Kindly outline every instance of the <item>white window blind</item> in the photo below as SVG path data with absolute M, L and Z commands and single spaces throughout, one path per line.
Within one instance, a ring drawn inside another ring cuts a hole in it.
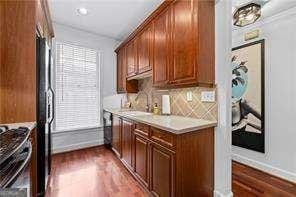
M 95 127 L 99 126 L 100 118 L 99 69 L 99 53 L 94 50 L 74 45 L 62 43 L 56 43 L 56 102 L 55 109 L 56 113 L 55 118 L 55 123 L 56 131 L 72 130 Z

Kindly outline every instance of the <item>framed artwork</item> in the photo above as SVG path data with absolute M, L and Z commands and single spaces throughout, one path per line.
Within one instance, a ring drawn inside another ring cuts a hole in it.
M 243 45 L 232 49 L 232 143 L 233 145 L 245 148 L 264 153 L 265 151 L 265 144 L 264 105 L 265 97 L 264 61 L 264 46 L 265 40 L 261 40 Z

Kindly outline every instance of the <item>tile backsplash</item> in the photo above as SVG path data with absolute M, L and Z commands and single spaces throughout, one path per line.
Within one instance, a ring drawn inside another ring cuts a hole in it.
M 201 118 L 209 120 L 217 120 L 218 111 L 217 102 L 201 102 L 201 91 L 215 91 L 215 88 L 208 88 L 198 87 L 184 88 L 164 90 L 159 90 L 153 87 L 151 78 L 147 78 L 139 80 L 139 95 L 136 101 L 137 94 L 128 94 L 127 96 L 128 100 L 132 103 L 132 107 L 137 110 L 145 111 L 145 107 L 147 102 L 147 95 L 148 97 L 148 103 L 150 107 L 150 111 L 154 103 L 157 103 L 159 107 L 161 113 L 161 99 L 162 95 L 167 94 L 171 95 L 170 96 L 171 110 L 171 114 L 196 118 Z M 188 91 L 192 91 L 192 101 L 186 101 L 186 95 Z

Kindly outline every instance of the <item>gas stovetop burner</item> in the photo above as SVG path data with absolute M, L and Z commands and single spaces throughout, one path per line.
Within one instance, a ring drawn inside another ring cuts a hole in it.
M 0 164 L 1 164 L 7 159 L 15 153 L 19 151 L 22 151 L 22 147 L 24 146 L 26 141 L 28 140 L 29 134 L 29 129 L 25 127 L 19 127 L 18 129 L 14 129 L 3 131 L 0 134 Z

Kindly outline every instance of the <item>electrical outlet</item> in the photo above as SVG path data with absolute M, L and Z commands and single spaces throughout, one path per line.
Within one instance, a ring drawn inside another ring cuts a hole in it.
M 201 94 L 201 101 L 204 102 L 215 102 L 215 91 L 202 91 Z
M 188 101 L 192 101 L 192 91 L 188 91 L 186 95 L 186 100 Z

